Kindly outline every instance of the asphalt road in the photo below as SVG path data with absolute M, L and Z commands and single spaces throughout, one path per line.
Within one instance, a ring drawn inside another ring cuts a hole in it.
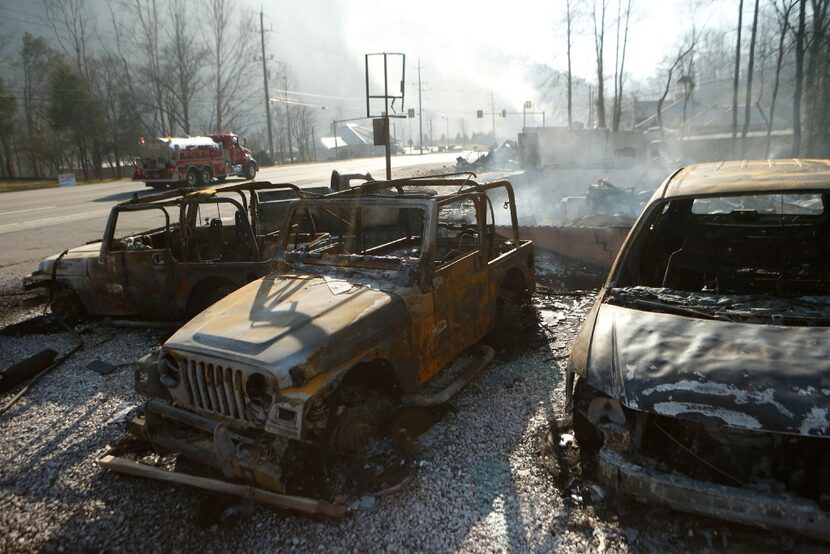
M 153 192 L 143 184 L 125 180 L 106 184 L 12 192 L 0 194 L 0 276 L 24 275 L 34 270 L 40 259 L 92 240 L 101 239 L 110 209 L 114 204 L 129 199 L 134 192 L 147 193 Z M 385 159 L 381 157 L 343 161 L 262 168 L 256 179 L 277 182 L 290 182 L 300 186 L 327 185 L 333 169 L 343 173 L 370 173 L 379 178 L 385 175 Z M 393 177 L 408 175 L 419 169 L 434 169 L 446 166 L 449 171 L 459 152 L 404 156 L 397 156 L 392 159 Z

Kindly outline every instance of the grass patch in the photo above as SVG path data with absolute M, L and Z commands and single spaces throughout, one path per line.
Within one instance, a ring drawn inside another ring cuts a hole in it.
M 56 179 L 51 179 L 47 180 L 0 180 L 0 193 L 28 190 L 32 190 L 50 188 L 60 188 Z M 113 178 L 97 180 L 77 180 L 77 185 L 79 186 L 108 183 L 126 179 L 125 178 Z

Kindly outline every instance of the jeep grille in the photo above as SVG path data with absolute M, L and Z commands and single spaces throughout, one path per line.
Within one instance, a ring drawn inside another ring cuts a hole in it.
M 241 370 L 225 367 L 217 364 L 207 363 L 191 359 L 180 359 L 180 368 L 192 405 L 197 408 L 248 422 L 246 414 L 246 400 L 243 393 L 244 376 Z

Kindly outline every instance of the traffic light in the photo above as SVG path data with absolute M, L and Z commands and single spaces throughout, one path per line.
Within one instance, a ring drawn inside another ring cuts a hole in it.
M 532 107 L 532 102 L 530 101 L 525 101 L 524 106 L 525 109 L 531 109 Z
M 414 108 L 409 108 L 408 111 L 408 118 L 415 118 L 415 112 Z
M 483 110 L 477 110 L 476 113 L 476 117 L 479 119 L 483 119 L 484 115 L 484 114 Z
M 507 114 L 506 109 L 502 109 L 501 113 L 501 117 L 505 119 Z

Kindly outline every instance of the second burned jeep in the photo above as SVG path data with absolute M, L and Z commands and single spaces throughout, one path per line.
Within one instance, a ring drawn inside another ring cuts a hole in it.
M 533 243 L 519 238 L 513 189 L 508 181 L 479 184 L 469 178 L 425 178 L 393 181 L 373 181 L 319 198 L 293 200 L 285 221 L 272 272 L 225 297 L 185 325 L 156 352 L 146 357 L 136 375 L 138 391 L 152 398 L 146 403 L 143 432 L 156 447 L 170 450 L 221 470 L 226 477 L 245 480 L 282 493 L 297 450 L 316 455 L 353 456 L 365 450 L 392 407 L 401 402 L 439 403 L 461 388 L 456 381 L 440 393 L 427 395 L 423 387 L 466 350 L 500 325 L 509 326 L 522 306 L 527 304 L 535 287 Z M 514 233 L 509 240 L 494 233 L 495 207 L 508 210 Z

